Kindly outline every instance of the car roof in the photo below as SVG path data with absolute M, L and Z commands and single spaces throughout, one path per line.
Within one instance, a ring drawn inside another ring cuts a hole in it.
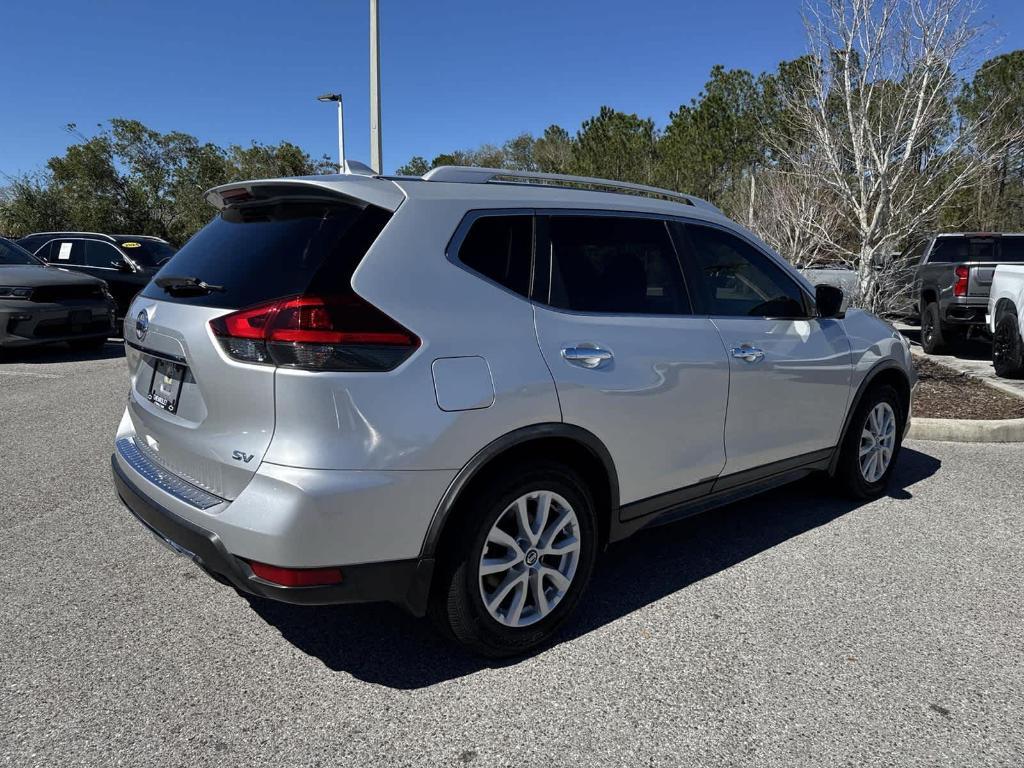
M 109 234 L 87 231 L 77 231 L 65 230 L 63 231 L 37 232 L 30 233 L 19 239 L 25 239 L 33 237 L 49 237 L 53 238 L 70 237 L 78 237 L 101 238 L 110 242 L 118 243 L 124 240 L 137 239 L 142 239 L 161 242 L 168 242 L 156 236 L 123 234 L 117 234 L 113 235 Z
M 671 190 L 592 177 L 583 177 L 489 168 L 444 166 L 434 169 L 422 177 L 374 175 L 368 172 L 241 181 L 215 187 L 206 193 L 206 199 L 218 209 L 229 203 L 232 192 L 259 187 L 306 185 L 330 191 L 395 211 L 405 199 L 426 199 L 455 202 L 470 209 L 483 206 L 490 208 L 521 208 L 544 207 L 573 209 L 577 208 L 657 213 L 733 223 L 714 205 L 697 197 Z

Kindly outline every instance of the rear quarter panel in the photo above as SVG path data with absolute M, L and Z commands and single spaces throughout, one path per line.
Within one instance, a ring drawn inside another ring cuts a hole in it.
M 513 294 L 448 261 L 445 248 L 467 210 L 474 207 L 470 201 L 410 198 L 401 206 L 356 271 L 351 282 L 357 293 L 419 336 L 422 345 L 405 363 L 389 373 L 315 373 L 279 369 L 276 375 L 277 428 L 265 461 L 305 468 L 423 470 L 460 469 L 486 444 L 510 431 L 536 423 L 560 421 L 561 415 L 553 381 L 540 353 L 533 328 L 533 307 L 527 299 Z M 486 360 L 493 380 L 494 400 L 489 406 L 460 411 L 445 411 L 438 405 L 432 370 L 435 359 L 475 355 Z
M 1024 305 L 1024 265 L 1000 265 L 995 270 L 992 281 L 988 309 L 988 318 L 990 330 L 994 333 L 1001 306 L 1012 305 L 1019 319 Z

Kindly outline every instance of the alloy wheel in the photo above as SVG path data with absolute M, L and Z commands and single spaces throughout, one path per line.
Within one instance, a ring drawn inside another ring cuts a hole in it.
M 896 415 L 890 404 L 886 402 L 879 402 L 870 411 L 863 426 L 859 452 L 859 464 L 862 477 L 869 483 L 877 483 L 889 467 L 895 447 L 896 439 Z
M 551 613 L 569 591 L 579 563 L 581 530 L 577 516 L 571 505 L 561 496 L 550 491 L 540 490 L 522 495 L 504 509 L 488 533 L 480 557 L 478 572 L 480 594 L 485 608 L 491 617 L 503 625 L 511 627 L 524 627 L 536 623 Z

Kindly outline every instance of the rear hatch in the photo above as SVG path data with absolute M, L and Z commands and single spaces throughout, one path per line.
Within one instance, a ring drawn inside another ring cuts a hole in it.
M 342 181 L 329 186 L 324 183 L 253 183 L 215 190 L 212 201 L 223 210 L 166 263 L 133 303 L 124 328 L 132 386 L 128 409 L 139 449 L 166 469 L 224 498 L 233 499 L 246 487 L 270 444 L 275 426 L 274 398 L 276 362 L 259 336 L 268 316 L 265 308 L 280 300 L 313 294 L 334 296 L 349 293 L 352 273 L 401 200 L 399 192 L 391 202 L 386 193 L 375 195 L 387 208 L 338 191 L 347 185 Z M 243 332 L 226 333 L 228 324 Z

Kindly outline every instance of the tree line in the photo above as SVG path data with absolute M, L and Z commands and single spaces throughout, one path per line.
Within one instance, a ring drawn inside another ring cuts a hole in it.
M 699 95 L 670 113 L 663 129 L 653 119 L 603 106 L 574 131 L 552 124 L 539 137 L 523 132 L 502 143 L 410 159 L 397 173 L 418 176 L 439 165 L 469 165 L 600 177 L 670 188 L 704 197 L 759 235 L 798 267 L 823 262 L 845 264 L 859 272 L 858 303 L 881 312 L 894 300 L 896 255 L 935 230 L 1024 231 L 1024 49 L 976 62 L 986 31 L 976 18 L 976 5 L 955 0 L 804 0 L 808 54 L 762 74 L 715 65 Z M 180 132 L 161 134 L 134 120 L 115 119 L 88 138 L 69 126 L 79 139 L 40 173 L 12 180 L 0 190 L 0 231 L 13 236 L 34 230 L 71 228 L 156 234 L 180 245 L 211 216 L 201 192 L 219 184 L 248 178 L 329 173 L 335 169 L 327 158 L 315 159 L 292 143 L 221 147 Z

